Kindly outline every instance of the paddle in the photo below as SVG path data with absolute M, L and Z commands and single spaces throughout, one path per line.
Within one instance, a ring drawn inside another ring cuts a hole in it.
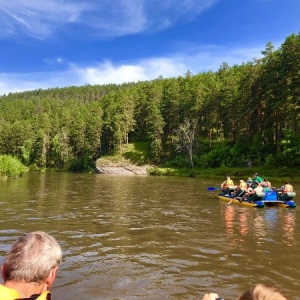
M 208 191 L 222 190 L 221 189 L 220 187 L 208 187 Z
M 208 187 L 208 191 L 222 190 L 221 189 L 220 187 Z M 229 206 L 231 204 L 233 199 L 231 199 L 228 203 Z

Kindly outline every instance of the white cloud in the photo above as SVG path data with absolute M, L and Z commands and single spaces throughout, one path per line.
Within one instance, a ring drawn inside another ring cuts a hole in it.
M 167 77 L 165 78 L 178 76 L 186 71 L 186 65 L 183 63 L 178 63 L 172 58 L 154 58 L 150 59 L 144 60 L 131 64 L 115 65 L 109 61 L 90 67 L 83 67 L 71 65 L 75 75 L 76 73 L 84 84 L 108 84 L 112 83 L 121 84 L 125 82 L 134 82 L 154 79 L 160 76 Z
M 173 26 L 178 22 L 191 20 L 219 0 L 124 0 L 120 1 L 102 0 L 49 0 L 45 1 L 37 0 L 0 0 L 0 37 L 5 38 L 16 35 L 24 34 L 37 39 L 44 39 L 58 31 L 68 30 L 73 25 L 80 26 L 81 30 L 86 31 L 84 36 L 111 37 L 122 36 L 147 31 L 158 31 Z
M 121 84 L 125 82 L 135 82 L 155 79 L 161 76 L 165 78 L 176 77 L 183 75 L 189 70 L 194 74 L 207 71 L 216 71 L 224 61 L 230 65 L 239 64 L 243 62 L 253 61 L 253 58 L 257 58 L 261 57 L 261 49 L 264 47 L 250 48 L 234 48 L 234 49 L 215 47 L 212 46 L 203 48 L 193 49 L 193 53 L 183 54 L 178 54 L 167 57 L 157 57 L 131 62 L 121 64 L 117 64 L 111 61 L 106 61 L 88 66 L 84 66 L 74 63 L 66 63 L 63 58 L 57 58 L 52 61 L 64 62 L 67 67 L 61 71 L 40 73 L 0 74 L 0 94 L 6 94 L 10 92 L 15 92 L 29 90 L 73 86 L 77 86 L 89 84 L 93 85 L 98 84 Z
M 39 39 L 43 39 L 65 24 L 77 22 L 80 20 L 80 15 L 85 11 L 91 9 L 90 5 L 82 3 L 74 3 L 74 1 L 67 1 L 49 0 L 45 1 L 35 0 L 13 0 L 15 1 L 0 0 L 0 16 L 1 26 L 0 35 L 3 37 L 8 37 L 13 35 L 17 35 L 25 33 L 27 35 Z

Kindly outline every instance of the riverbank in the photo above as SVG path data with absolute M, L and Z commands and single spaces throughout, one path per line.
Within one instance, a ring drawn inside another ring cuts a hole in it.
M 137 165 L 125 159 L 117 160 L 110 157 L 106 157 L 97 160 L 96 169 L 96 173 L 103 174 L 133 175 L 171 176 L 185 177 L 196 178 L 201 178 L 222 179 L 229 175 L 234 180 L 246 179 L 256 172 L 263 178 L 265 178 L 271 181 L 283 181 L 300 182 L 300 173 L 299 169 L 283 168 L 258 167 L 246 168 L 230 168 L 228 167 L 203 169 L 173 168 L 149 165 Z
M 133 143 L 131 144 L 123 145 L 121 150 L 112 151 L 111 153 L 100 158 L 96 162 L 95 172 L 103 174 L 142 175 L 165 176 L 173 176 L 197 178 L 204 178 L 219 179 L 221 180 L 227 176 L 231 176 L 235 180 L 246 179 L 256 172 L 263 178 L 265 178 L 271 181 L 283 181 L 288 180 L 292 182 L 300 182 L 300 172 L 299 168 L 282 167 L 278 168 L 267 166 L 259 166 L 240 168 L 225 167 L 204 169 L 196 168 L 195 169 L 187 168 L 166 167 L 163 165 L 154 165 L 151 160 L 147 143 Z
M 201 178 L 222 179 L 229 175 L 233 180 L 247 179 L 248 177 L 252 177 L 252 173 L 256 172 L 263 178 L 265 178 L 271 181 L 283 181 L 288 180 L 294 182 L 300 182 L 300 173 L 299 169 L 281 168 L 260 167 L 244 168 L 234 168 L 224 167 L 220 168 L 196 169 L 172 168 L 156 167 L 152 167 L 149 171 L 149 175 L 174 176 L 184 177 Z

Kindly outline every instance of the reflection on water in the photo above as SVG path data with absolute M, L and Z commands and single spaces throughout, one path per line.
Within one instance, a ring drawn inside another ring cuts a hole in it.
M 284 216 L 284 220 L 282 224 L 283 229 L 285 233 L 285 238 L 286 238 L 285 242 L 287 246 L 293 246 L 294 235 L 295 229 L 295 212 L 293 211 L 288 211 Z
M 229 205 L 225 207 L 225 220 L 226 230 L 227 234 L 233 234 L 234 232 L 234 220 L 235 208 L 233 206 Z
M 248 231 L 248 224 L 247 220 L 248 218 L 247 213 L 248 215 L 248 210 L 244 210 L 244 211 L 240 213 L 239 217 L 240 227 L 240 233 L 243 235 L 247 235 Z
M 289 246 L 293 246 L 294 235 L 295 229 L 295 210 L 288 209 L 272 208 L 266 208 L 261 210 L 260 213 L 253 215 L 252 210 L 248 208 L 237 208 L 231 205 L 227 205 L 225 209 L 224 217 L 225 221 L 225 226 L 227 234 L 234 234 L 236 230 L 242 235 L 248 236 L 250 230 L 258 238 L 256 239 L 261 239 L 266 236 L 275 232 L 281 232 L 281 228 L 283 231 L 283 242 Z M 248 227 L 252 226 L 252 228 Z
M 215 183 L 210 180 L 178 178 L 121 176 L 104 176 L 91 174 L 41 173 L 28 173 L 22 179 L 0 182 L 0 198 L 2 206 L 0 224 L 0 246 L 1 256 L 5 255 L 11 244 L 21 233 L 34 230 L 44 230 L 55 236 L 62 246 L 64 257 L 53 291 L 54 299 L 81 299 L 83 295 L 88 299 L 199 299 L 206 291 L 215 291 L 227 299 L 234 299 L 252 284 L 259 282 L 275 284 L 295 300 L 300 292 L 297 280 L 299 273 L 296 262 L 299 257 L 299 241 L 300 237 L 297 233 L 297 209 L 273 208 L 257 209 L 228 204 L 217 200 L 217 192 L 208 192 L 207 187 Z

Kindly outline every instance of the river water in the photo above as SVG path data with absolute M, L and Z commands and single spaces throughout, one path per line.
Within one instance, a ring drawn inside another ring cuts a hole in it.
M 48 232 L 57 239 L 63 250 L 63 261 L 52 289 L 53 299 L 201 299 L 205 292 L 214 291 L 226 299 L 235 299 L 245 290 L 257 283 L 264 283 L 278 287 L 291 299 L 300 299 L 299 267 L 300 245 L 299 229 L 300 225 L 299 208 L 291 209 L 271 207 L 263 208 L 241 207 L 217 200 L 217 192 L 208 192 L 207 187 L 219 183 L 210 179 L 140 176 L 117 176 L 89 174 L 52 173 L 41 173 L 29 172 L 19 179 L 11 179 L 0 182 L 0 200 L 2 207 L 0 214 L 0 245 L 1 263 L 11 244 L 22 234 L 29 231 L 40 230 Z M 294 185 L 296 191 L 300 189 L 300 185 Z

